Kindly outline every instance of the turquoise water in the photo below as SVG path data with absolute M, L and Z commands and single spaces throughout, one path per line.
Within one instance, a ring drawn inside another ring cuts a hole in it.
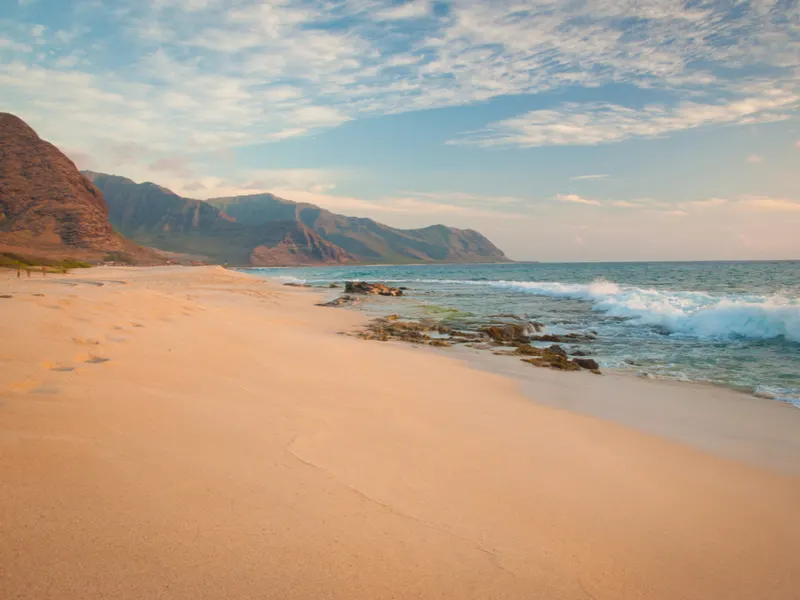
M 321 285 L 348 280 L 377 281 L 410 288 L 402 300 L 371 299 L 360 308 L 378 314 L 395 311 L 413 318 L 433 318 L 467 330 L 489 322 L 511 320 L 511 315 L 545 324 L 547 333 L 598 332 L 595 342 L 567 345 L 569 349 L 588 351 L 603 366 L 668 378 L 720 384 L 800 406 L 800 261 L 768 262 L 623 263 L 455 265 L 375 266 L 307 268 L 268 268 L 247 270 L 264 277 Z

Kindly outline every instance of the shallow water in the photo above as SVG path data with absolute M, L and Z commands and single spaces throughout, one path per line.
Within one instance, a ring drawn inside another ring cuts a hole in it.
M 568 349 L 589 351 L 602 366 L 634 370 L 654 376 L 715 383 L 800 405 L 800 261 L 767 262 L 621 263 L 590 263 L 570 264 L 518 263 L 494 265 L 434 265 L 248 269 L 252 274 L 319 285 L 348 280 L 378 281 L 411 288 L 401 300 L 380 299 L 362 304 L 362 309 L 378 314 L 397 312 L 410 317 L 433 318 L 455 327 L 471 328 L 487 322 L 509 320 L 511 315 L 544 323 L 547 333 L 598 332 L 596 342 L 568 345 Z

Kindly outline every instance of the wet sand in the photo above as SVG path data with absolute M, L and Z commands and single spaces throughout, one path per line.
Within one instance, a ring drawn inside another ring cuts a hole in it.
M 538 371 L 524 380 L 471 368 L 458 357 L 338 335 L 359 325 L 364 317 L 349 311 L 313 307 L 315 295 L 212 268 L 101 269 L 20 281 L 0 270 L 0 312 L 0 598 L 377 599 L 389 598 L 708 599 L 797 599 L 800 581 L 795 564 L 800 552 L 800 479 L 792 475 L 796 414 L 751 404 L 710 419 L 724 398 L 696 385 L 681 409 L 644 409 L 637 399 L 654 389 L 652 408 L 684 394 L 680 388 L 622 378 Z

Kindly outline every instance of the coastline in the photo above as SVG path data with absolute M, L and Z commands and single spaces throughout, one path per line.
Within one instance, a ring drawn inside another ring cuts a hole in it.
M 800 477 L 800 413 L 797 406 L 778 399 L 762 398 L 751 393 L 719 384 L 654 377 L 642 378 L 635 371 L 604 367 L 600 379 L 585 371 L 568 372 L 532 367 L 522 362 L 519 356 L 497 354 L 487 349 L 477 349 L 459 343 L 446 348 L 411 343 L 414 349 L 457 360 L 470 368 L 513 379 L 521 393 L 538 404 L 602 419 L 720 456 Z M 340 290 L 313 288 L 298 288 L 311 293 L 326 294 L 326 299 L 339 296 Z M 370 320 L 383 313 L 366 311 L 360 313 Z M 368 342 L 408 346 L 408 341 Z
M 481 370 L 468 353 L 380 344 L 337 334 L 364 325 L 365 314 L 313 307 L 320 290 L 293 289 L 222 268 L 108 268 L 19 282 L 0 273 L 1 310 L 0 385 L 0 510 L 8 517 L 0 527 L 0 590 L 8 597 L 61 599 L 109 595 L 118 598 L 553 598 L 793 598 L 800 580 L 791 567 L 800 550 L 800 528 L 795 517 L 800 481 L 791 474 L 798 447 L 787 440 L 800 414 L 791 407 L 760 399 L 720 413 L 721 403 L 741 395 L 692 385 L 692 393 L 664 382 L 529 369 L 532 384 Z M 678 409 L 663 399 L 681 397 Z

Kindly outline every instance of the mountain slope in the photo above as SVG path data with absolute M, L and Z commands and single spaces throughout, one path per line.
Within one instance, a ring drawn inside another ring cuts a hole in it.
M 207 202 L 183 198 L 167 189 L 152 183 L 138 184 L 127 178 L 85 171 L 85 175 L 101 189 L 108 203 L 110 220 L 121 233 L 142 243 L 173 252 L 204 256 L 212 260 L 240 265 L 271 266 L 281 264 L 337 264 L 354 261 L 352 256 L 293 219 L 270 222 L 268 226 L 251 226 L 241 223 Z
M 396 229 L 367 218 L 348 217 L 336 214 L 309 203 L 297 203 L 282 199 L 269 193 L 237 197 L 212 199 L 207 202 L 221 209 L 241 223 L 252 224 L 263 224 L 276 219 L 284 220 L 293 219 L 301 222 L 329 241 L 367 262 L 499 262 L 508 260 L 503 252 L 478 232 L 437 225 L 419 229 L 407 230 Z
M 137 241 L 166 250 L 205 256 L 212 260 L 235 264 L 266 265 L 335 264 L 354 262 L 495 262 L 507 260 L 503 253 L 479 233 L 471 230 L 461 230 L 438 225 L 416 230 L 395 229 L 369 219 L 346 217 L 307 203 L 297 203 L 266 194 L 203 201 L 184 198 L 154 183 L 138 184 L 126 178 L 90 172 L 84 172 L 104 194 L 108 204 L 110 220 L 119 231 Z
M 78 258 L 97 259 L 108 253 L 124 254 L 147 259 L 156 259 L 151 253 L 124 239 L 114 230 L 108 220 L 107 207 L 101 194 L 94 185 L 81 174 L 72 162 L 53 145 L 43 140 L 24 121 L 9 113 L 0 113 L 0 245 L 4 251 L 15 251 L 29 255 L 53 258 L 69 256 Z

